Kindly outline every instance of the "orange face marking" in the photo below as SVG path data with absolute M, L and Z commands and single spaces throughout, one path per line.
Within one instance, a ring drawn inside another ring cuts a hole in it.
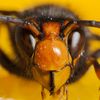
M 44 32 L 46 37 L 50 35 L 51 34 L 55 35 L 55 36 L 59 35 L 60 29 L 61 24 L 57 22 L 45 22 L 43 25 L 43 32 Z
M 60 33 L 60 23 L 56 22 L 45 22 L 42 27 L 43 27 L 43 31 L 45 35 L 45 36 L 44 40 L 40 41 L 39 42 L 36 47 L 34 57 L 34 62 L 38 67 L 44 71 L 57 71 L 61 69 L 66 66 L 66 65 L 71 63 L 71 57 L 67 49 L 67 47 L 64 42 L 59 39 L 58 37 Z
M 67 49 L 66 48 L 65 44 L 59 40 L 49 40 L 47 39 L 41 42 L 37 45 L 36 50 L 34 57 L 35 57 L 34 62 L 37 64 L 39 68 L 46 71 L 55 70 L 59 70 L 65 66 L 65 65 L 70 63 L 71 58 Z

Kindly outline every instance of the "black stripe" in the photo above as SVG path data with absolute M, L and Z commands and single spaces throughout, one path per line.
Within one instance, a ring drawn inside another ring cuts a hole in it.
M 54 91 L 55 86 L 54 85 L 54 74 L 51 70 L 50 72 L 50 94 L 52 95 Z

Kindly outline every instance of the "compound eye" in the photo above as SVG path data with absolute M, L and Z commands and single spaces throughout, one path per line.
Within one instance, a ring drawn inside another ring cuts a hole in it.
M 77 49 L 78 48 L 78 44 L 79 44 L 81 38 L 80 37 L 80 33 L 76 31 L 76 32 L 73 33 L 72 37 L 71 46 L 73 50 Z
M 36 38 L 35 40 L 34 36 L 29 33 L 27 35 L 25 32 L 22 38 L 21 37 L 22 41 L 22 47 L 24 52 L 30 57 L 31 57 L 34 52 L 35 47 L 36 43 Z
M 16 37 L 15 41 L 16 39 L 16 44 L 20 53 L 21 56 L 25 56 L 23 57 L 24 59 L 27 55 L 28 58 L 30 58 L 34 52 L 35 47 L 36 43 L 36 38 L 35 38 L 30 30 L 22 29 L 23 28 L 18 28 L 15 35 L 17 35 L 14 37 Z
M 24 39 L 25 39 L 23 43 L 25 44 L 23 44 L 25 48 L 26 49 L 24 49 L 28 56 L 31 57 L 34 52 L 36 44 L 36 38 L 31 34 L 27 34 L 29 35 L 26 35 Z
M 68 40 L 68 47 L 71 54 L 73 58 L 75 58 L 82 52 L 85 41 L 83 30 L 82 30 L 79 29 L 74 31 L 69 35 Z
M 32 48 L 34 51 L 36 43 L 36 39 L 30 34 L 29 36 Z

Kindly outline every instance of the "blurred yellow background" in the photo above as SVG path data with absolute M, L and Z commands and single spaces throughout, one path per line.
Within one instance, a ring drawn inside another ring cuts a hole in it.
M 11 10 L 22 11 L 25 9 L 27 9 L 33 6 L 33 7 L 38 5 L 47 4 L 55 4 L 70 8 L 75 13 L 82 19 L 92 19 L 100 21 L 100 0 L 49 0 L 10 0 L 0 0 L 0 10 Z M 12 75 L 5 70 L 1 67 L 0 68 L 0 100 L 41 100 L 41 92 L 40 94 L 41 89 L 41 85 L 34 81 L 30 81 L 22 79 L 16 76 Z M 68 100 L 99 100 L 100 92 L 99 88 L 100 86 L 100 82 L 95 73 L 93 66 L 90 67 L 90 68 L 84 76 L 78 81 L 68 86 Z M 12 60 L 14 56 L 14 53 L 11 47 L 12 44 L 10 42 L 9 37 L 7 33 L 8 31 L 4 25 L 0 26 L 0 47 Z M 91 47 L 91 51 L 92 50 L 100 48 L 100 42 L 94 41 Z M 100 33 L 100 29 L 92 28 L 91 30 L 95 33 L 99 34 Z M 56 100 L 54 99 L 56 98 L 52 99 L 52 97 L 48 96 L 47 100 Z M 8 98 L 10 99 L 7 99 Z

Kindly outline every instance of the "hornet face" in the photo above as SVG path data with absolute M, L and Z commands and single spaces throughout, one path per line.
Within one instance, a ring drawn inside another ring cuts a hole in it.
M 33 68 L 33 73 L 35 77 L 35 79 L 39 82 L 46 88 L 50 91 L 52 92 L 56 91 L 64 84 L 65 84 L 70 76 L 71 72 L 71 66 L 70 66 L 72 62 L 72 59 L 68 50 L 68 46 L 59 36 L 60 32 L 61 24 L 57 22 L 54 22 L 50 21 L 52 22 L 45 22 L 42 24 L 42 28 L 43 30 L 44 36 L 43 40 L 39 41 L 38 42 L 36 45 L 34 53 L 32 57 L 33 57 L 32 59 L 35 66 Z
M 82 75 L 88 70 L 89 66 L 93 64 L 95 69 L 95 71 L 99 79 L 100 79 L 100 65 L 96 59 L 100 57 L 100 50 L 95 51 L 97 52 L 92 53 L 90 52 L 88 47 L 89 47 L 88 41 L 96 39 L 96 40 L 100 41 L 100 37 L 94 35 L 86 28 L 83 26 L 88 26 L 100 28 L 100 22 L 98 21 L 85 20 L 81 20 L 76 17 L 74 13 L 67 9 L 53 5 L 45 5 L 27 10 L 23 12 L 17 12 L 13 11 L 9 12 L 5 11 L 0 11 L 1 14 L 7 15 L 7 14 L 11 15 L 11 14 L 16 16 L 16 18 L 11 16 L 4 16 L 0 15 L 0 22 L 8 23 L 10 33 L 12 44 L 13 42 L 14 53 L 15 51 L 18 60 L 14 62 L 9 59 L 0 48 L 0 64 L 6 69 L 10 72 L 19 76 L 21 76 L 28 79 L 34 79 L 38 82 L 45 88 L 49 90 L 51 94 L 60 90 L 62 86 L 66 85 L 66 83 L 70 83 L 75 81 L 81 78 Z

